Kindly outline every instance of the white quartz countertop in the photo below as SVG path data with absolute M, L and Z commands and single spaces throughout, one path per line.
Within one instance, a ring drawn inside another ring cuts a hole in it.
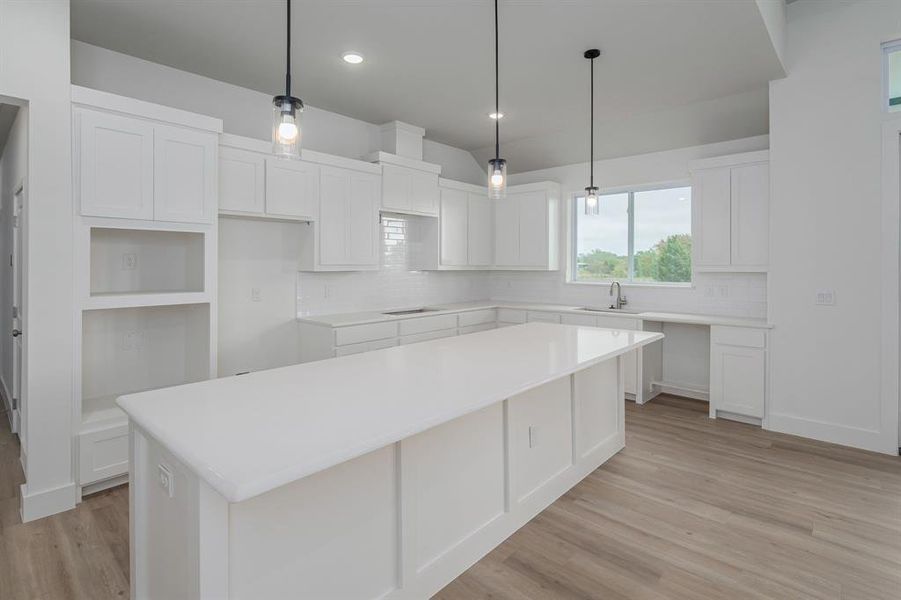
M 507 308 L 520 310 L 629 317 L 649 321 L 707 325 L 717 325 L 762 328 L 771 328 L 766 320 L 740 317 L 657 311 L 634 311 L 627 309 L 619 311 L 586 311 L 581 307 L 569 305 L 496 301 L 482 301 L 444 304 L 426 307 L 429 311 L 405 315 L 388 315 L 378 311 L 366 311 L 297 317 L 299 322 L 332 327 L 341 327 L 407 319 L 493 308 Z
M 123 396 L 116 401 L 129 417 L 230 502 L 241 502 L 551 381 L 662 338 L 660 333 L 604 329 L 542 323 L 527 324 L 320 361 Z

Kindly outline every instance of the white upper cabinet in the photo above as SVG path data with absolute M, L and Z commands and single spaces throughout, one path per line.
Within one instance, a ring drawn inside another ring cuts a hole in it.
M 430 216 L 438 216 L 439 189 L 437 173 L 394 164 L 382 164 L 382 209 L 392 212 Z
M 506 199 L 494 202 L 495 266 L 500 269 L 533 270 L 557 270 L 559 266 L 559 185 L 550 181 L 508 187 Z
M 379 174 L 329 166 L 320 166 L 319 217 L 303 233 L 303 247 L 300 269 L 310 271 L 348 271 L 377 269 L 379 265 L 379 233 L 380 179 Z
M 271 157 L 267 157 L 265 161 L 266 165 L 266 213 L 272 216 L 302 220 L 314 220 L 318 217 L 319 199 L 319 165 L 305 161 Z
M 260 216 L 264 214 L 265 200 L 265 156 L 259 153 L 226 146 L 221 146 L 219 157 L 219 212 L 229 212 Z
M 215 119 L 146 103 L 137 104 L 141 116 L 122 113 L 134 107 L 131 99 L 73 86 L 75 155 L 76 190 L 80 214 L 90 216 L 208 224 L 213 220 L 217 203 L 217 135 L 222 123 Z
M 493 264 L 494 243 L 493 234 L 493 213 L 491 201 L 487 198 L 487 191 L 478 193 L 468 192 L 467 239 L 467 253 L 469 267 L 487 267 Z
M 768 265 L 769 227 L 769 178 L 768 151 L 743 154 L 697 161 L 692 167 L 692 212 L 693 268 L 699 271 L 766 271 Z
M 440 192 L 440 264 L 444 266 L 468 266 L 468 216 L 469 208 L 468 193 L 462 190 L 443 187 Z
M 156 124 L 154 131 L 154 219 L 162 221 L 203 223 L 211 222 L 216 211 L 217 165 L 218 140 L 215 134 Z
M 80 211 L 82 215 L 153 220 L 154 125 L 148 121 L 89 110 L 78 110 L 76 115 L 78 146 Z

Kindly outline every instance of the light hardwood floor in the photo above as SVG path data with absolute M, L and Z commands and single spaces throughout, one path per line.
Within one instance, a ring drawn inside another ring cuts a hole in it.
M 627 447 L 437 595 L 439 600 L 636 599 L 901 599 L 901 459 L 767 432 L 747 425 L 706 418 L 706 404 L 673 397 L 660 397 L 644 407 L 627 404 Z M 18 522 L 16 493 L 22 479 L 16 439 L 9 433 L 5 414 L 0 417 L 0 599 L 89 599 L 124 598 L 128 596 L 127 489 L 122 487 L 92 496 L 73 511 L 24 525 Z

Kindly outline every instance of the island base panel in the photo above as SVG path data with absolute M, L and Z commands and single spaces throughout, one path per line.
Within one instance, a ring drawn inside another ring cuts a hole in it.
M 620 357 L 590 367 L 248 500 L 231 505 L 139 428 L 132 425 L 132 598 L 262 599 L 266 598 L 423 599 L 437 592 L 622 448 L 624 444 L 623 361 Z M 168 474 L 172 496 L 164 480 Z

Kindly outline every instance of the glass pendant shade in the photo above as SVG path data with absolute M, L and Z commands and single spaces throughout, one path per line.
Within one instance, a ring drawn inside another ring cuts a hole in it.
M 585 205 L 585 215 L 592 216 L 599 216 L 599 204 L 598 187 L 587 187 L 585 189 L 586 193 L 584 207 Z
M 303 110 L 303 104 L 300 99 L 290 96 L 276 96 L 273 100 L 273 126 L 272 130 L 273 150 L 274 155 L 292 158 L 299 158 L 300 154 L 302 134 L 301 125 L 301 118 Z
M 489 194 L 489 198 L 493 200 L 505 199 L 506 195 L 507 174 L 506 160 L 498 158 L 489 160 L 489 182 L 488 186 Z

